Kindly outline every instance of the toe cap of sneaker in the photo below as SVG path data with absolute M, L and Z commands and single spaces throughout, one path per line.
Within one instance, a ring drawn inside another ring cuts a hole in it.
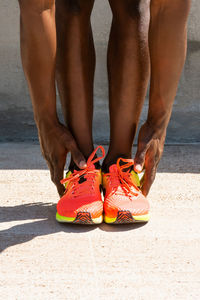
M 89 199 L 68 199 L 66 202 L 66 199 L 62 198 L 61 198 L 57 205 L 57 212 L 61 215 L 63 216 L 75 218 L 79 212 L 86 212 L 90 213 L 92 218 L 97 218 L 102 215 L 103 211 L 103 203 L 101 200 Z
M 132 200 L 126 197 L 119 197 L 116 201 L 116 196 L 112 197 L 112 196 L 105 199 L 104 206 L 104 210 L 105 214 L 111 217 L 116 217 L 119 211 L 128 211 L 133 215 L 137 216 L 138 215 L 144 215 L 149 213 L 150 206 L 148 201 L 141 193 L 137 198 L 135 197 L 134 196 Z

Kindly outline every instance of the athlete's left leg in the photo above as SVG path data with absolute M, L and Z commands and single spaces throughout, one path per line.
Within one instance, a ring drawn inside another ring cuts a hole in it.
M 132 145 L 141 111 L 144 101 L 146 93 L 149 76 L 149 62 L 148 39 L 149 17 L 150 17 L 149 4 L 150 0 L 109 0 L 113 15 L 113 18 L 108 51 L 108 64 L 110 107 L 110 124 L 111 128 L 110 145 L 108 153 L 103 164 L 105 170 L 110 164 L 115 163 L 118 157 L 131 157 L 131 153 Z
M 56 15 L 57 37 L 57 80 L 64 116 L 66 123 L 73 135 L 79 147 L 86 159 L 87 159 L 93 150 L 92 128 L 93 102 L 93 87 L 95 63 L 95 53 L 90 18 L 94 2 L 94 0 L 58 0 L 56 3 Z

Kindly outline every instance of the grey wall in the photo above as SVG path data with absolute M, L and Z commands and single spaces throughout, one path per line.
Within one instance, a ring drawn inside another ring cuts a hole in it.
M 0 141 L 11 141 L 36 140 L 37 136 L 32 114 L 32 110 L 28 93 L 21 66 L 19 47 L 19 12 L 17 0 L 0 0 Z M 194 142 L 200 142 L 200 134 L 199 130 L 200 124 L 200 22 L 199 18 L 200 14 L 200 0 L 193 0 L 188 32 L 188 55 L 184 71 L 181 80 L 178 93 L 175 101 L 173 113 L 168 132 L 167 143 Z M 97 65 L 95 85 L 95 104 L 94 127 L 94 134 L 96 142 L 107 142 L 109 138 L 108 106 L 106 66 L 106 49 L 110 25 L 111 15 L 107 0 L 96 0 L 95 6 L 92 18 L 97 52 Z M 145 120 L 148 104 L 146 101 L 141 119 L 141 122 Z

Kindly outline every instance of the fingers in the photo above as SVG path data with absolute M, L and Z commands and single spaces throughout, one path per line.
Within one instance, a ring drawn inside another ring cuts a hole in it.
M 61 179 L 63 179 L 63 175 L 65 163 L 65 157 L 63 161 L 63 158 L 62 161 L 59 162 L 59 161 L 55 159 L 51 161 L 50 159 L 46 161 L 50 170 L 51 178 L 52 182 L 56 185 L 57 189 L 58 192 L 61 197 L 64 194 L 65 190 L 64 186 L 60 183 Z
M 146 153 L 147 151 L 147 145 L 140 143 L 139 142 L 138 147 L 135 157 L 134 162 L 134 168 L 135 172 L 139 172 L 138 173 L 142 172 L 144 166 Z
M 71 152 L 72 158 L 74 162 L 78 167 L 78 168 L 83 169 L 87 167 L 87 164 L 85 159 L 83 155 L 79 149 L 77 145 L 75 140 L 70 132 L 68 131 L 66 132 L 65 130 L 65 132 L 62 136 L 62 140 L 64 144 L 66 151 L 67 152 Z
M 51 179 L 53 182 L 54 174 L 54 170 L 53 166 L 50 161 L 46 159 L 47 163 L 48 166 L 50 171 Z
M 59 163 L 54 165 L 54 174 L 53 181 L 57 188 L 59 194 L 61 197 L 64 193 L 65 191 L 65 187 L 59 182 L 63 179 L 64 165 L 65 164 L 59 164 Z
M 138 141 L 138 145 L 137 150 L 134 161 L 134 170 L 139 173 L 142 171 L 145 163 L 145 159 L 148 148 L 149 149 L 152 139 L 152 133 L 148 124 L 146 123 L 144 123 L 141 128 L 139 132 Z
M 79 150 L 77 145 L 73 138 L 72 139 L 69 144 L 68 142 L 66 145 L 67 150 L 71 152 L 72 158 L 75 164 L 81 169 L 83 169 L 87 167 L 87 164 L 85 159 L 83 155 L 80 150 Z
M 155 179 L 158 164 L 162 155 L 166 133 L 166 129 L 165 132 L 164 130 L 162 136 L 156 136 L 155 130 L 152 130 L 152 129 L 148 122 L 147 122 L 145 123 L 144 123 L 140 130 L 138 140 L 138 146 L 134 161 L 134 170 L 139 173 L 143 170 L 144 166 L 145 168 L 145 173 L 143 179 L 141 183 L 143 193 L 146 197 Z
M 147 196 L 153 183 L 155 179 L 156 173 L 157 168 L 154 166 L 148 166 L 145 170 L 144 179 L 142 187 L 142 193 L 145 195 L 143 196 Z
M 157 154 L 158 150 L 157 143 L 152 143 L 146 153 L 145 160 L 145 171 L 143 183 L 142 187 L 142 191 L 145 196 L 147 196 L 152 185 L 155 179 L 156 174 L 157 170 L 158 162 L 158 156 Z
M 60 183 L 57 185 L 56 185 L 58 193 L 60 196 L 61 198 L 63 196 L 65 191 L 65 187 Z

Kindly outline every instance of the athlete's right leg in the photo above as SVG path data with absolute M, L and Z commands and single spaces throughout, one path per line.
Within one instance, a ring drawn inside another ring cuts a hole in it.
M 57 81 L 63 110 L 66 123 L 75 138 L 80 149 L 86 158 L 87 159 L 93 150 L 92 127 L 93 103 L 93 91 L 95 60 L 95 53 L 90 18 L 94 3 L 94 0 L 57 0 L 56 5 L 57 44 Z

